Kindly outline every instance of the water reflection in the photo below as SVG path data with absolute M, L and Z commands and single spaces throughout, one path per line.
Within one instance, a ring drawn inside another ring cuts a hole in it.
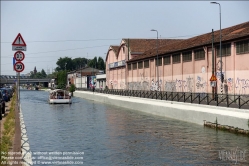
M 236 163 L 230 159 L 220 159 L 222 152 L 244 151 L 249 149 L 249 138 L 241 135 L 237 135 L 222 131 L 218 131 L 198 125 L 179 121 L 147 114 L 140 112 L 103 104 L 78 98 L 73 98 L 73 104 L 69 105 L 65 104 L 61 105 L 49 105 L 47 101 L 48 92 L 38 91 L 23 91 L 21 94 L 21 100 L 22 108 L 32 151 L 80 151 L 84 152 L 84 164 L 87 165 L 233 165 Z M 241 161 L 237 161 L 237 165 L 248 165 L 249 157 L 249 152 L 245 154 L 245 160 Z

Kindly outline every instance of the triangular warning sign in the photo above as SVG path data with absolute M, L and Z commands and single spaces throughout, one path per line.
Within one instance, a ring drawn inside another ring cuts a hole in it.
M 26 44 L 20 33 L 19 33 L 15 39 L 12 44 L 12 46 L 26 46 Z

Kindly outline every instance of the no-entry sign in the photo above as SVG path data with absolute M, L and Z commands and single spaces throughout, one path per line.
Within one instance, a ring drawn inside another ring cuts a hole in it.
M 17 72 L 22 72 L 23 71 L 25 67 L 23 63 L 19 61 L 15 63 L 14 66 L 14 70 Z

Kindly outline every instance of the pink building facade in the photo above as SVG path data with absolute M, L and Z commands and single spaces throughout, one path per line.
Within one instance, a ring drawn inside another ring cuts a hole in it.
M 158 75 L 157 79 L 157 75 L 156 57 L 155 55 L 156 51 L 154 49 L 152 54 L 148 53 L 133 59 L 128 62 L 128 80 L 129 89 L 138 90 L 151 90 L 176 92 L 211 93 L 213 88 L 210 85 L 210 79 L 212 75 L 212 44 L 211 46 L 212 33 L 206 34 L 182 41 L 176 44 L 173 44 L 163 48 L 159 48 Z M 214 72 L 217 78 L 217 88 L 215 89 L 217 93 L 221 93 L 221 86 L 224 93 L 229 94 L 241 94 L 239 95 L 249 94 L 249 69 L 247 63 L 249 60 L 249 36 L 248 32 L 249 26 L 249 22 L 232 27 L 223 30 L 222 51 L 222 63 L 219 54 L 219 31 L 214 32 Z M 222 65 L 222 71 L 225 79 L 222 85 L 220 77 L 221 73 L 221 63 Z
M 158 49 L 154 48 L 146 51 L 142 54 L 125 61 L 125 66 L 122 67 L 122 71 L 117 69 L 109 71 L 107 78 L 107 82 L 111 80 L 116 80 L 116 86 L 113 86 L 113 89 L 145 90 L 156 91 L 182 92 L 203 93 L 212 93 L 212 88 L 210 84 L 210 79 L 212 75 L 212 68 L 217 79 L 217 85 L 214 89 L 217 93 L 247 95 L 249 94 L 249 22 L 236 25 L 228 28 L 222 29 L 222 62 L 219 53 L 219 30 L 214 32 L 214 63 L 212 63 L 212 33 L 209 33 L 183 40 L 177 41 L 173 43 L 158 47 Z M 125 48 L 123 53 L 122 50 L 115 61 L 119 61 L 128 58 L 125 53 L 129 49 Z M 221 65 L 224 78 L 224 82 L 221 84 Z M 111 55 L 107 59 L 107 64 L 112 63 Z M 157 54 L 158 56 L 158 67 L 156 64 Z M 118 85 L 123 82 L 122 86 Z
M 127 80 L 128 76 L 127 61 L 136 57 L 138 57 L 144 53 L 146 51 L 151 49 L 156 48 L 156 44 L 157 40 L 155 39 L 122 39 L 120 45 L 112 46 L 109 47 L 106 58 L 106 85 L 111 89 L 128 89 L 128 84 Z M 159 39 L 159 46 L 162 46 L 166 44 L 174 43 L 178 41 L 182 41 L 182 39 Z

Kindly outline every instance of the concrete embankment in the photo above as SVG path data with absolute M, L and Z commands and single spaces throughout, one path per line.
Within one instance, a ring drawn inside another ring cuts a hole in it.
M 222 125 L 226 125 L 236 127 L 241 129 L 248 130 L 249 110 L 232 108 L 204 105 L 195 104 L 170 101 L 142 98 L 125 96 L 113 95 L 99 93 L 95 93 L 86 91 L 75 91 L 73 96 L 100 102 L 126 108 L 144 112 L 160 116 L 167 117 L 183 121 L 185 121 L 202 125 L 204 124 L 204 121 L 212 122 L 216 122 Z

